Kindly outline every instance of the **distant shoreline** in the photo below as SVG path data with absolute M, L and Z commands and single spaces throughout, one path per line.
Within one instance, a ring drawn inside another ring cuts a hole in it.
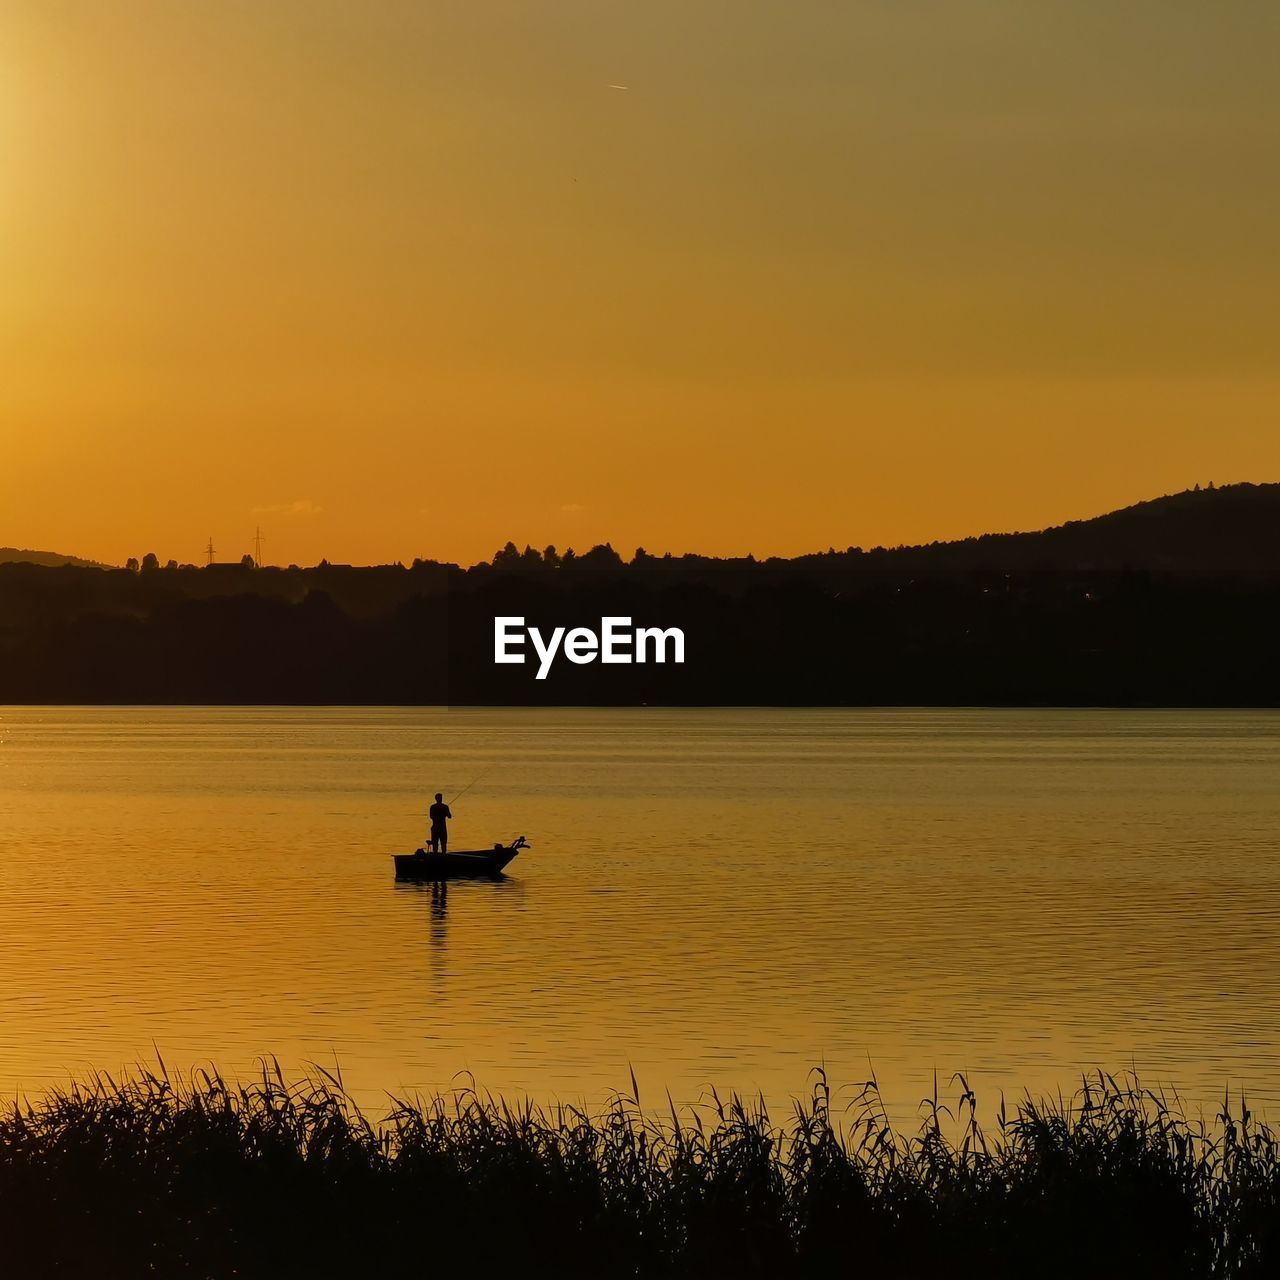
M 1000 535 L 929 547 L 837 551 L 785 561 L 634 555 L 628 562 L 606 545 L 577 557 L 508 546 L 491 563 L 464 570 L 448 565 L 258 569 L 249 565 L 118 570 L 0 564 L 0 703 L 129 705 L 866 706 L 1266 708 L 1280 706 L 1280 665 L 1273 659 L 1280 612 L 1280 485 L 1239 485 L 1184 493 L 1038 534 Z M 678 629 L 688 641 L 684 664 L 613 666 L 558 663 L 544 681 L 529 667 L 494 664 L 494 619 L 516 615 L 543 632 L 598 627 L 605 616 L 627 617 L 636 627 Z

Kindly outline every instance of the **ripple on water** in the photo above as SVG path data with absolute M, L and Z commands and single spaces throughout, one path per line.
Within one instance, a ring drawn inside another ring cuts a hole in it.
M 1210 1105 L 1229 1081 L 1265 1105 L 1280 1087 L 1280 970 L 1271 960 L 1279 922 L 1280 715 L 1250 712 L 81 709 L 0 710 L 0 911 L 0 1087 L 33 1089 L 93 1066 L 114 1069 L 160 1050 L 168 1061 L 248 1069 L 261 1052 L 292 1066 L 337 1058 L 360 1096 L 446 1087 L 465 1069 L 491 1089 L 600 1100 L 634 1068 L 649 1094 L 694 1098 L 710 1083 L 783 1097 L 806 1089 L 806 1069 L 822 1060 L 836 1081 L 861 1083 L 872 1064 L 894 1107 L 905 1110 L 956 1069 L 987 1094 L 1070 1085 L 1082 1068 L 1130 1066 Z M 455 841 L 486 843 L 525 831 L 535 843 L 502 883 L 451 884 L 445 895 L 391 881 L 389 854 L 420 842 L 430 791 L 459 789 L 481 778 L 458 806 Z

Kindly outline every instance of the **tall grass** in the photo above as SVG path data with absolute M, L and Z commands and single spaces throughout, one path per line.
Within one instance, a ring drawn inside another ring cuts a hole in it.
M 464 1091 L 397 1103 L 375 1125 L 354 1106 L 338 1075 L 321 1072 L 291 1083 L 270 1063 L 252 1082 L 232 1084 L 212 1072 L 172 1076 L 161 1067 L 117 1080 L 107 1076 L 10 1106 L 0 1118 L 0 1267 L 14 1277 L 415 1277 L 437 1275 L 704 1277 L 1254 1277 L 1280 1272 L 1280 1139 L 1240 1103 L 1203 1122 L 1131 1077 L 1093 1076 L 1071 1098 L 1020 1102 L 984 1132 L 972 1091 L 957 1076 L 952 1106 L 927 1098 L 918 1130 L 903 1134 L 890 1125 L 873 1081 L 835 1113 L 825 1076 L 815 1071 L 810 1097 L 776 1120 L 762 1103 L 714 1096 L 694 1109 L 642 1110 L 635 1084 L 594 1115 L 567 1104 L 545 1108 Z

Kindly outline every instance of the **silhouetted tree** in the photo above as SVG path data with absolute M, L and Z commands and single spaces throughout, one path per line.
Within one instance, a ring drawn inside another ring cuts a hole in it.
M 177 570 L 179 566 L 176 559 L 171 559 L 166 562 L 165 567 L 166 570 Z
M 159 560 L 154 552 L 144 554 L 141 564 L 141 571 L 150 571 L 159 569 Z
M 560 557 L 554 544 L 550 544 L 543 550 L 543 562 L 549 567 L 558 567 L 560 563 Z
M 137 557 L 130 557 L 126 562 L 125 569 L 134 573 L 139 571 L 139 563 Z
M 492 563 L 496 567 L 513 567 L 520 563 L 520 554 L 513 541 L 508 541 L 502 549 L 494 555 Z
M 251 554 L 247 553 L 241 557 L 240 564 L 241 568 L 251 569 L 256 567 L 254 559 Z
M 523 566 L 528 567 L 539 567 L 543 564 L 541 553 L 530 545 L 526 544 L 520 558 Z
M 619 554 L 615 551 L 609 542 L 595 546 L 578 559 L 578 563 L 585 567 L 596 569 L 609 569 L 621 567 L 623 562 Z

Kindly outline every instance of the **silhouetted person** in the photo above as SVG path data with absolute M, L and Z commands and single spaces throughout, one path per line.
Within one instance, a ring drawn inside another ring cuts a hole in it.
M 431 825 L 430 838 L 431 853 L 445 853 L 447 849 L 447 822 L 452 816 L 449 806 L 443 802 L 442 793 L 435 793 L 435 802 L 430 806 L 429 815 Z

